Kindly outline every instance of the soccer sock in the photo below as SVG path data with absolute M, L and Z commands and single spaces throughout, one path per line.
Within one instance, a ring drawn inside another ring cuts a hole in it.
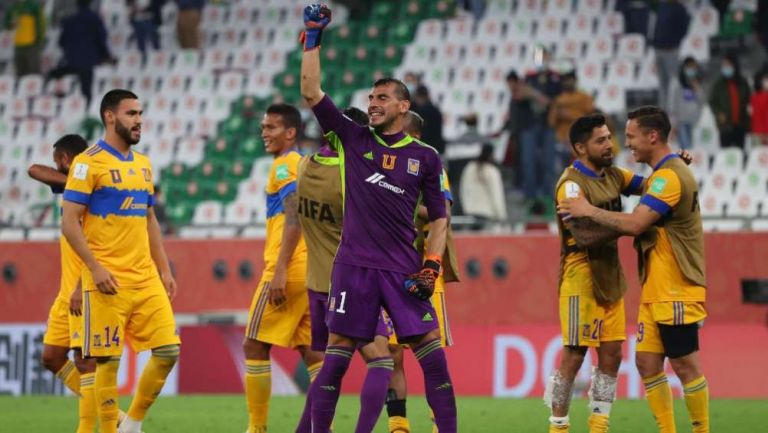
M 692 429 L 693 433 L 709 433 L 709 402 L 708 385 L 704 376 L 703 376 L 684 385 L 684 398 L 692 425 Z
M 361 408 L 355 433 L 368 433 L 373 430 L 385 403 L 386 395 L 389 382 L 394 366 L 394 361 L 390 356 L 371 359 L 367 364 L 367 372 L 360 395 L 360 400 Z
M 598 369 L 594 369 L 593 372 L 591 386 L 588 393 L 590 400 L 589 404 L 590 412 L 588 423 L 590 433 L 607 433 L 609 426 L 609 419 L 610 413 L 616 392 L 617 378 L 604 373 Z
M 550 416 L 549 421 L 550 422 L 549 429 L 549 433 L 565 433 L 569 432 L 569 416 L 565 415 L 567 416 L 561 417 Z
M 389 394 L 393 399 L 386 400 L 386 404 L 388 417 L 388 428 L 390 433 L 410 433 L 410 427 L 409 422 L 406 416 L 406 399 L 397 399 L 394 390 L 390 388 Z
M 328 346 L 326 350 L 324 364 L 317 377 L 312 388 L 312 406 L 311 410 L 312 428 L 312 433 L 328 433 L 335 413 L 335 408 L 339 397 L 342 380 L 348 368 L 354 352 L 354 347 Z
M 323 362 L 321 361 L 307 367 L 310 380 L 310 385 L 307 391 L 303 412 L 296 430 L 296 433 L 311 433 L 311 403 L 312 387 L 317 375 L 322 367 Z
M 125 421 L 127 427 L 137 431 L 140 424 L 135 427 L 131 426 L 133 421 L 141 422 L 146 417 L 146 413 L 155 401 L 163 388 L 166 378 L 174 366 L 178 358 L 181 348 L 177 345 L 170 345 L 154 349 L 150 358 L 142 372 L 133 400 L 127 413 L 128 417 Z
M 245 380 L 245 391 L 249 415 L 249 432 L 253 432 L 266 427 L 269 407 L 269 401 L 271 394 L 271 360 L 256 360 L 246 359 L 245 364 L 246 369 Z
M 78 403 L 79 421 L 77 433 L 92 433 L 96 425 L 97 411 L 94 392 L 95 380 L 95 373 L 85 373 L 80 375 L 80 398 Z
M 94 389 L 100 423 L 100 433 L 117 433 L 117 425 L 119 409 L 118 406 L 118 398 L 117 377 L 120 357 L 110 357 L 107 361 L 101 362 L 97 362 L 95 377 L 95 389 Z
M 430 414 L 430 419 L 432 423 L 432 433 L 437 433 L 439 432 L 435 419 L 434 411 L 430 408 L 429 410 Z
M 76 395 L 80 396 L 81 376 L 75 365 L 71 360 L 67 360 L 65 364 L 56 372 L 56 376 L 62 381 L 64 385 Z
M 457 415 L 454 391 L 449 374 L 444 350 L 442 349 L 440 339 L 434 339 L 413 348 L 413 352 L 421 366 L 424 375 L 426 396 L 429 405 L 435 413 L 435 420 L 440 433 L 455 433 L 457 429 Z
M 673 402 L 672 392 L 665 373 L 663 373 L 643 379 L 647 399 L 658 426 L 660 433 L 675 433 L 676 429 L 674 421 Z

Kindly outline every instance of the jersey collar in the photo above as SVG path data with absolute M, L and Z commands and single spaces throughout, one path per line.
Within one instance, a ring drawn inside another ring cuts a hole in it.
M 330 166 L 339 165 L 340 161 L 338 156 L 323 156 L 319 154 L 314 154 L 312 157 L 314 161 L 322 165 Z
M 399 132 L 390 136 L 390 137 L 394 137 L 403 136 L 400 140 L 390 145 L 371 128 L 370 130 L 374 137 L 377 142 L 382 145 L 389 148 L 396 148 L 403 147 L 411 143 L 414 139 L 409 135 L 402 133 L 404 132 Z
M 593 171 L 585 165 L 579 160 L 577 160 L 573 163 L 573 167 L 577 170 L 586 175 L 593 178 L 597 178 L 598 179 L 602 177 Z
M 102 148 L 117 158 L 121 161 L 127 161 L 129 162 L 134 160 L 134 156 L 132 150 L 129 149 L 129 152 L 127 156 L 125 156 L 120 152 L 102 139 L 100 139 L 97 144 Z
M 660 161 L 656 165 L 653 169 L 653 171 L 656 171 L 669 160 L 676 157 L 680 157 L 681 156 L 675 153 L 671 153 L 666 156 Z

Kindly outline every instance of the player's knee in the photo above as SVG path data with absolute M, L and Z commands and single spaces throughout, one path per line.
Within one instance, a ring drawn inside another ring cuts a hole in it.
M 82 374 L 94 373 L 96 369 L 96 363 L 95 359 L 91 358 L 83 358 L 82 353 L 78 350 L 76 350 L 74 360 L 75 365 L 78 371 Z
M 621 344 L 612 344 L 606 348 L 601 347 L 601 351 L 599 352 L 598 365 L 599 370 L 610 375 L 615 375 L 619 370 L 622 359 Z
M 642 378 L 651 377 L 660 374 L 663 370 L 663 359 L 661 363 L 659 363 L 658 360 L 650 356 L 644 356 L 639 353 L 636 357 L 635 363 L 639 373 Z
M 152 356 L 163 363 L 172 365 L 176 363 L 180 354 L 180 345 L 169 345 L 152 349 Z
M 700 369 L 697 362 L 694 362 L 693 357 L 688 356 L 677 358 L 670 358 L 670 364 L 673 370 L 683 383 L 688 383 L 702 376 Z
M 243 345 L 244 354 L 246 359 L 257 360 L 268 360 L 269 358 L 270 346 L 266 344 L 250 338 L 245 338 Z

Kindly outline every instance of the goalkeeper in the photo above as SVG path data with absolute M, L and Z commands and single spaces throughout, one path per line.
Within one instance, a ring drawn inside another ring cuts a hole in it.
M 447 223 L 445 204 L 440 181 L 442 166 L 439 156 L 434 149 L 403 133 L 404 118 L 410 107 L 410 97 L 407 87 L 399 80 L 386 78 L 375 81 L 369 97 L 368 113 L 371 128 L 362 127 L 342 114 L 330 98 L 322 91 L 320 83 L 320 47 L 322 32 L 332 17 L 326 6 L 312 5 L 305 9 L 304 53 L 302 61 L 301 90 L 324 132 L 336 134 L 344 176 L 344 210 L 342 238 L 334 263 L 327 321 L 330 333 L 325 360 L 312 391 L 312 432 L 328 433 L 338 399 L 342 380 L 358 342 L 368 342 L 373 340 L 381 306 L 387 311 L 401 342 L 410 344 L 424 372 L 427 400 L 434 412 L 440 433 L 452 433 L 457 431 L 455 398 L 433 306 L 430 302 L 446 243 Z M 431 229 L 426 242 L 426 258 L 422 264 L 421 254 L 414 246 L 416 235 L 414 213 L 421 202 L 426 206 Z M 375 408 L 369 412 L 377 417 L 384 405 L 385 393 L 377 398 L 368 400 Z

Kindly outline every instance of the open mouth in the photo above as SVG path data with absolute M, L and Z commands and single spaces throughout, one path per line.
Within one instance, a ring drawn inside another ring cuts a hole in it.
M 372 120 L 376 119 L 380 119 L 384 117 L 384 113 L 380 111 L 369 111 L 369 118 Z

